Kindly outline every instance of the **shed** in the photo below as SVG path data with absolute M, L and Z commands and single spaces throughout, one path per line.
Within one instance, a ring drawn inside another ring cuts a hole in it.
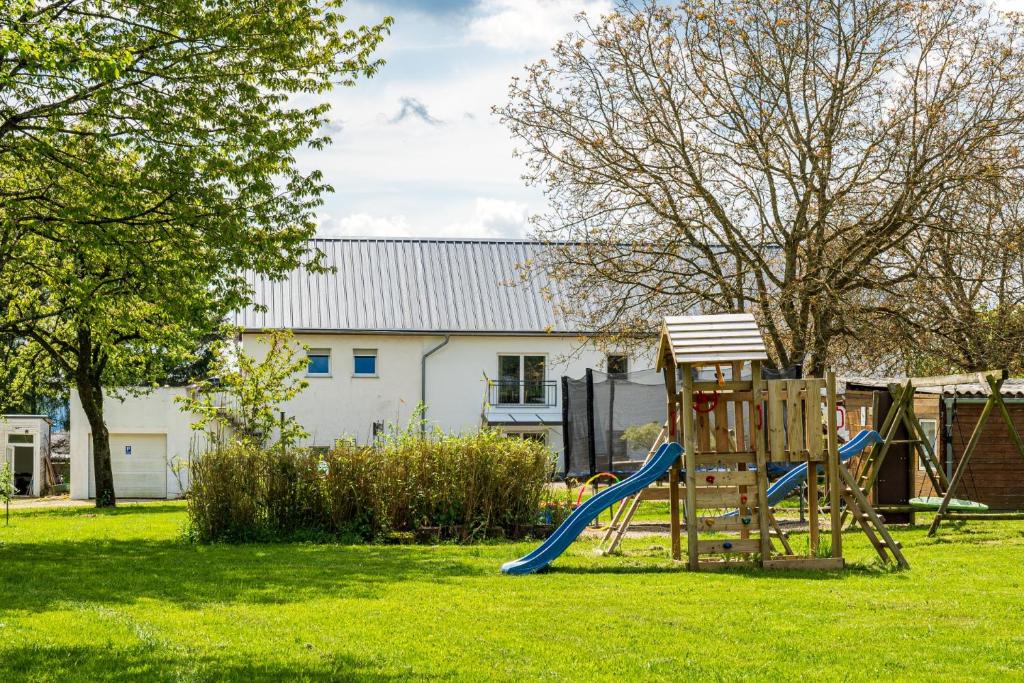
M 914 399 L 914 409 L 925 431 L 932 435 L 934 449 L 948 477 L 952 476 L 989 393 L 988 386 L 976 382 L 936 387 L 916 387 Z M 1024 463 L 1018 453 L 1002 420 L 990 418 L 985 424 L 978 450 L 969 463 L 961 491 L 963 496 L 985 504 L 995 510 L 1024 510 Z M 905 382 L 906 378 L 880 378 L 846 377 L 844 397 L 851 432 L 873 425 L 872 403 L 874 391 L 885 392 L 889 384 Z M 923 464 L 915 459 L 896 464 L 900 458 L 887 458 L 879 475 L 879 485 L 874 494 L 887 488 L 904 487 L 909 497 L 937 495 L 927 477 Z M 1001 393 L 1018 433 L 1024 432 L 1024 378 L 1009 378 L 1003 383 Z
M 16 495 L 39 497 L 43 488 L 45 467 L 44 459 L 48 456 L 51 421 L 48 416 L 40 415 L 11 414 L 0 416 L 0 441 L 3 445 L 5 462 L 10 463 L 14 480 Z

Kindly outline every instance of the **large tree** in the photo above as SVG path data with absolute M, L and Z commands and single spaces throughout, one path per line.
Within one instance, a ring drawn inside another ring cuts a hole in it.
M 391 21 L 347 30 L 337 2 L 266 2 L 169 0 L 156 3 L 67 0 L 45 3 L 8 1 L 0 21 L 0 243 L 0 326 L 44 350 L 75 386 L 91 429 L 98 506 L 115 504 L 103 400 L 105 387 L 142 385 L 158 379 L 170 364 L 187 359 L 227 313 L 248 300 L 247 269 L 277 276 L 306 257 L 306 241 L 315 231 L 314 211 L 328 187 L 317 172 L 301 173 L 293 156 L 302 145 L 320 146 L 327 108 L 316 95 L 374 73 L 380 65 L 371 55 Z
M 754 310 L 766 334 L 772 359 L 781 367 L 803 362 L 812 373 L 822 371 L 834 346 L 880 316 L 879 285 L 912 282 L 920 272 L 923 254 L 907 246 L 931 232 L 951 229 L 949 190 L 971 184 L 998 187 L 1024 132 L 1024 43 L 1021 20 L 992 13 L 980 0 L 930 2 L 818 0 L 684 0 L 679 5 L 625 1 L 613 13 L 596 20 L 582 17 L 578 29 L 510 85 L 510 102 L 497 110 L 520 144 L 531 181 L 543 186 L 552 209 L 537 221 L 536 234 L 553 243 L 544 264 L 560 282 L 568 314 L 624 342 L 651 329 L 659 316 L 670 312 Z

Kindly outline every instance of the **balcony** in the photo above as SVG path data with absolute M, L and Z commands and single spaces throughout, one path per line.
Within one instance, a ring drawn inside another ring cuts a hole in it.
M 484 418 L 489 424 L 548 424 L 561 422 L 561 410 L 559 398 L 558 381 L 518 380 L 495 380 L 487 379 L 487 388 Z

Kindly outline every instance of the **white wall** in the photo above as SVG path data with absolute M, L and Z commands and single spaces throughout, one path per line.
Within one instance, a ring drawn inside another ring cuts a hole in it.
M 406 426 L 421 399 L 421 363 L 422 355 L 442 342 L 444 335 L 300 334 L 295 338 L 313 349 L 329 349 L 331 357 L 330 377 L 308 377 L 309 387 L 283 408 L 311 433 L 306 445 L 331 446 L 338 438 L 353 437 L 361 444 L 370 441 L 374 421 Z M 548 356 L 547 379 L 557 381 L 564 375 L 581 378 L 588 367 L 603 369 L 606 354 L 574 337 L 547 335 L 526 336 L 452 335 L 448 344 L 427 359 L 426 420 L 448 432 L 472 431 L 480 427 L 486 387 L 484 376 L 497 379 L 499 354 L 539 354 Z M 186 391 L 181 388 L 161 388 L 140 396 L 119 399 L 108 394 L 103 407 L 111 434 L 167 434 L 168 462 L 188 457 L 196 435 L 189 427 L 194 418 L 182 413 L 173 399 Z M 71 391 L 71 497 L 88 497 L 89 426 L 76 393 Z M 378 377 L 353 377 L 353 349 L 376 349 Z M 242 342 L 246 352 L 260 358 L 268 348 L 256 334 L 244 334 Z M 548 445 L 559 454 L 563 450 L 560 425 L 550 427 Z M 630 370 L 643 370 L 653 366 L 653 348 L 650 356 L 630 357 Z M 177 497 L 181 493 L 175 476 L 168 472 L 168 497 Z M 559 405 L 545 410 L 560 419 Z
M 330 377 L 308 377 L 309 388 L 285 407 L 311 434 L 310 445 L 331 446 L 336 439 L 348 436 L 363 444 L 370 439 L 374 420 L 405 426 L 421 399 L 421 361 L 423 354 L 442 343 L 443 335 L 299 334 L 296 339 L 314 349 L 330 349 L 332 373 Z M 480 426 L 486 386 L 484 376 L 498 379 L 498 356 L 505 354 L 537 354 L 548 356 L 547 379 L 557 381 L 564 375 L 581 378 L 588 367 L 604 368 L 606 354 L 575 337 L 548 335 L 521 336 L 473 335 L 451 335 L 449 343 L 427 358 L 426 419 L 443 430 L 455 432 L 476 430 Z M 377 349 L 378 378 L 353 377 L 353 350 Z M 267 348 L 254 334 L 245 334 L 242 343 L 248 352 L 260 358 Z M 653 367 L 653 348 L 651 354 L 631 357 L 631 371 Z M 560 430 L 556 425 L 548 442 L 556 450 L 561 451 Z M 546 411 L 560 416 L 560 407 Z
M 174 398 L 184 394 L 186 388 L 156 388 L 145 394 L 119 398 L 108 392 L 104 397 L 104 413 L 109 434 L 166 434 L 168 467 L 167 474 L 167 498 L 177 498 L 182 494 L 181 487 L 188 485 L 188 470 L 176 474 L 171 470 L 176 462 L 187 463 L 195 441 L 195 448 L 202 448 L 203 436 L 192 431 L 190 424 L 196 418 L 181 411 Z M 70 456 L 71 498 L 86 499 L 89 493 L 88 462 L 91 452 L 91 430 L 76 391 L 72 388 L 70 406 Z

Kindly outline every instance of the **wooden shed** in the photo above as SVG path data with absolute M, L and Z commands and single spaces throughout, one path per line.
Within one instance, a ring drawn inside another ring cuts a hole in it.
M 925 432 L 932 436 L 932 445 L 948 478 L 952 476 L 987 399 L 988 386 L 978 383 L 916 388 L 914 399 L 914 410 Z M 1024 510 L 1024 460 L 1017 451 L 1003 421 L 993 416 L 984 425 L 978 448 L 968 466 L 959 495 L 985 504 L 994 510 Z M 898 509 L 913 497 L 937 495 L 920 460 L 905 446 L 893 446 L 880 471 L 873 501 L 882 511 L 888 508 L 887 517 L 890 522 L 909 521 Z M 847 377 L 842 397 L 850 434 L 862 428 L 877 428 L 888 407 L 888 385 L 902 381 L 896 378 L 871 379 Z M 1024 378 L 1010 378 L 1003 383 L 1001 392 L 1017 431 L 1024 434 Z

